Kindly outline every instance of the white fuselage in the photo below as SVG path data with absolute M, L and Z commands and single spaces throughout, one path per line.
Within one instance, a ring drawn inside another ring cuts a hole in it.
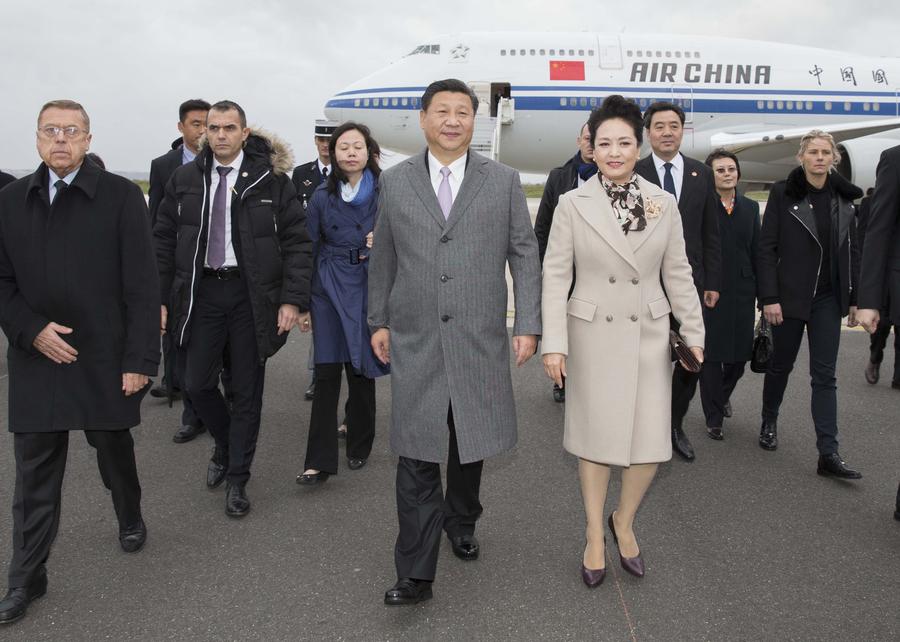
M 660 99 L 678 103 L 687 114 L 682 152 L 702 160 L 715 146 L 715 134 L 742 134 L 782 127 L 816 127 L 845 121 L 855 123 L 900 116 L 900 60 L 865 57 L 815 48 L 727 38 L 654 35 L 608 35 L 592 33 L 509 33 L 464 33 L 436 37 L 401 59 L 339 92 L 324 106 L 327 117 L 337 120 L 357 120 L 368 124 L 382 146 L 408 154 L 423 149 L 424 142 L 418 121 L 421 94 L 431 81 L 454 76 L 470 84 L 484 101 L 478 117 L 489 117 L 500 93 L 514 101 L 514 122 L 502 126 L 499 160 L 522 171 L 544 173 L 568 160 L 576 151 L 575 140 L 591 109 L 615 92 L 634 99 L 643 108 Z M 796 161 L 782 149 L 777 158 L 751 153 L 741 159 L 744 179 L 767 182 L 783 178 Z M 900 134 L 895 130 L 878 134 L 879 139 L 900 143 Z

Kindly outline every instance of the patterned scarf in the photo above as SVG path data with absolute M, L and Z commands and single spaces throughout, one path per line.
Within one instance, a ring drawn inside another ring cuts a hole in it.
M 631 231 L 641 231 L 645 229 L 647 224 L 645 214 L 643 200 L 637 184 L 637 179 L 634 174 L 628 183 L 621 185 L 614 183 L 600 173 L 600 180 L 623 231 L 626 235 Z

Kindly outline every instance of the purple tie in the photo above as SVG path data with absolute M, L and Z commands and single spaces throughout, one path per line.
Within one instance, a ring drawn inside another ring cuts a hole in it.
M 231 167 L 218 166 L 219 180 L 213 201 L 212 207 L 208 245 L 207 260 L 211 269 L 220 269 L 225 261 L 225 233 L 226 201 L 228 192 L 227 179 L 227 174 L 231 171 Z
M 439 204 L 446 220 L 447 218 L 448 220 L 453 201 L 451 188 L 449 182 L 449 177 L 451 170 L 447 167 L 442 167 L 440 171 L 443 178 L 439 186 L 437 195 Z

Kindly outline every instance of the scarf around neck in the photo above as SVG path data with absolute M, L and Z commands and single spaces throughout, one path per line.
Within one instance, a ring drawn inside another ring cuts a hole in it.
M 341 198 L 346 202 L 353 207 L 361 207 L 369 203 L 374 193 L 375 181 L 373 174 L 369 168 L 365 169 L 361 178 L 355 187 L 351 187 L 350 182 L 341 182 L 340 186 Z
M 629 182 L 623 185 L 615 184 L 600 173 L 599 178 L 623 231 L 626 235 L 631 231 L 643 231 L 647 225 L 642 197 L 637 182 L 637 176 L 633 174 Z

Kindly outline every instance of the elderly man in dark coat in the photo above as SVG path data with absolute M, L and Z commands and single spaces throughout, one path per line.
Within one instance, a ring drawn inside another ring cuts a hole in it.
M 140 423 L 140 402 L 159 363 L 159 292 L 146 205 L 140 189 L 130 181 L 104 171 L 86 157 L 90 142 L 89 119 L 82 106 L 72 101 L 54 101 L 43 106 L 38 119 L 37 148 L 43 162 L 33 174 L 0 193 L 0 324 L 9 341 L 9 430 L 14 433 L 16 472 L 13 508 L 13 554 L 9 569 L 9 591 L 0 604 L 0 624 L 23 618 L 29 603 L 47 592 L 46 562 L 59 525 L 61 492 L 70 430 L 84 430 L 89 444 L 95 448 L 102 481 L 112 494 L 122 550 L 133 553 L 142 547 L 147 536 L 140 509 L 140 492 L 130 428 Z
M 429 149 L 385 171 L 381 177 L 377 221 L 369 271 L 369 322 L 375 354 L 392 366 L 392 413 L 391 446 L 399 456 L 396 489 L 400 530 L 394 551 L 398 582 L 384 595 L 387 605 L 412 604 L 430 598 L 442 530 L 446 532 L 456 556 L 471 561 L 480 555 L 474 527 L 482 511 L 479 494 L 483 459 L 511 449 L 517 441 L 516 412 L 509 366 L 509 340 L 506 324 L 507 296 L 506 265 L 512 274 L 515 298 L 514 352 L 519 366 L 533 355 L 540 332 L 540 269 L 537 244 L 517 172 L 469 150 L 478 100 L 466 83 L 451 79 L 432 83 L 423 95 L 420 121 Z M 447 462 L 447 493 L 442 492 L 439 462 Z

